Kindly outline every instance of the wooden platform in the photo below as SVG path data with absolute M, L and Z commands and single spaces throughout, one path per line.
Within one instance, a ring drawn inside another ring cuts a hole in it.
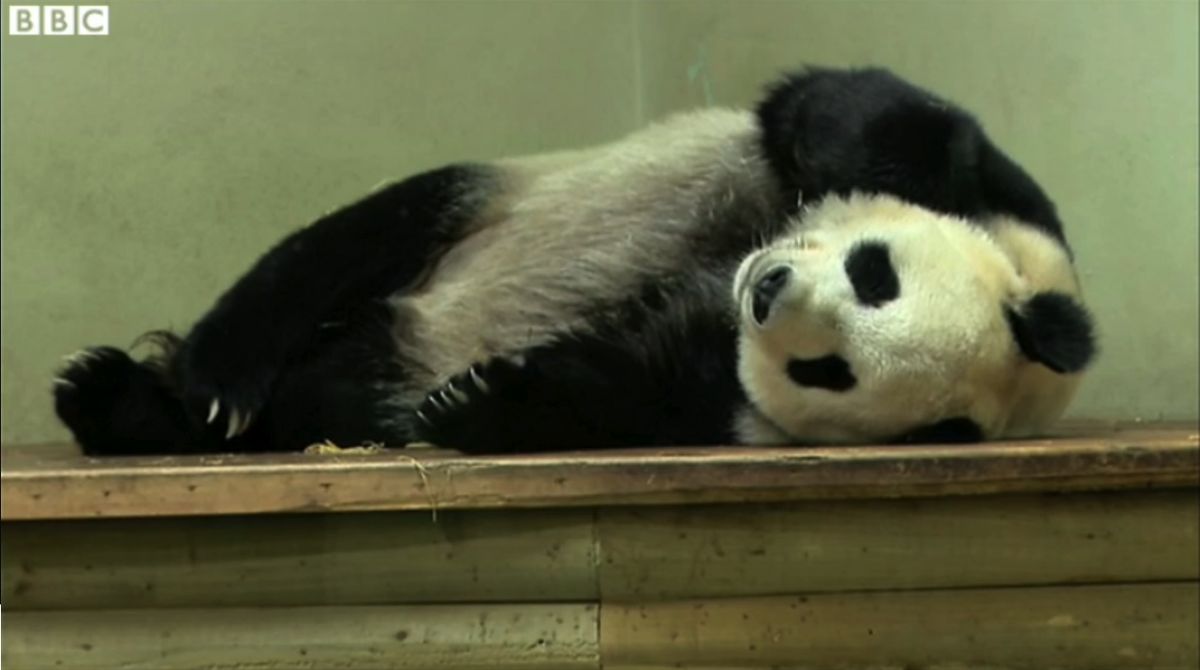
M 1107 425 L 1069 425 L 1054 439 L 969 446 L 829 449 L 683 449 L 479 458 L 419 449 L 373 454 L 91 460 L 66 445 L 4 448 L 0 474 L 4 668 L 760 668 L 1200 668 L 1200 431 L 1195 424 Z
M 389 510 L 524 508 L 609 505 L 682 504 L 927 496 L 1052 491 L 1110 490 L 1196 485 L 1200 468 L 1199 431 L 1195 424 L 1085 424 L 1068 425 L 1051 439 L 971 445 L 787 449 L 741 447 L 558 453 L 529 456 L 465 457 L 454 452 L 429 449 L 392 450 L 381 454 L 327 455 L 214 456 L 87 459 L 72 445 L 40 445 L 4 448 L 1 459 L 3 520 Z

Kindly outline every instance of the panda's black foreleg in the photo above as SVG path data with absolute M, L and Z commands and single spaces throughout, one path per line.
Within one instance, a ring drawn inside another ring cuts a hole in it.
M 598 358 L 581 356 L 571 345 L 539 348 L 516 356 L 495 358 L 475 364 L 428 394 L 416 413 L 418 438 L 436 445 L 458 449 L 470 453 L 496 453 L 569 450 L 653 444 L 658 423 L 652 415 L 656 396 L 637 381 L 633 370 L 622 369 L 617 357 Z
M 736 377 L 735 330 L 719 298 L 692 285 L 688 292 L 644 302 L 638 299 L 616 310 L 616 316 L 587 331 L 566 334 L 551 342 L 522 352 L 477 363 L 428 394 L 417 413 L 417 438 L 472 453 L 547 451 L 658 445 L 714 444 L 731 441 L 732 413 L 744 397 Z
M 757 108 L 765 156 L 785 187 L 811 202 L 831 193 L 846 195 L 852 191 L 888 193 L 932 210 L 968 217 L 991 213 L 1008 213 L 1029 222 L 1062 240 L 1061 226 L 1053 204 L 1032 178 L 990 141 L 977 121 L 968 112 L 882 69 L 850 70 L 811 68 L 782 79 Z
M 422 174 L 386 187 L 353 204 L 332 213 L 283 240 L 260 259 L 193 328 L 175 357 L 171 370 L 192 420 L 204 432 L 217 439 L 244 432 L 262 409 L 283 368 L 309 347 L 324 322 L 338 320 L 345 310 L 398 290 L 417 279 L 444 249 L 463 236 L 493 192 L 494 176 L 485 166 L 453 166 Z
M 883 69 L 850 70 L 811 68 L 782 79 L 757 108 L 764 150 L 773 169 L 789 188 L 794 188 L 808 201 L 832 193 L 845 195 L 852 191 L 888 193 L 933 209 L 971 215 L 978 200 L 978 179 L 973 163 L 982 133 L 970 116 Z

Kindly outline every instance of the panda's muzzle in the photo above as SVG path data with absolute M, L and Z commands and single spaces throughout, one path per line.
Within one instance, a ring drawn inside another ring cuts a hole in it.
M 755 322 L 759 325 L 763 325 L 770 316 L 771 308 L 776 299 L 792 278 L 792 269 L 786 265 L 777 265 L 770 268 L 754 281 L 752 289 L 752 315 Z

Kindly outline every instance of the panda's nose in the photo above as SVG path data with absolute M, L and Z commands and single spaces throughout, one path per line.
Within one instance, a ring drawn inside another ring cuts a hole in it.
M 786 265 L 779 265 L 770 269 L 756 281 L 753 288 L 752 307 L 754 320 L 761 325 L 766 321 L 770 314 L 771 305 L 789 281 L 792 273 L 791 268 Z

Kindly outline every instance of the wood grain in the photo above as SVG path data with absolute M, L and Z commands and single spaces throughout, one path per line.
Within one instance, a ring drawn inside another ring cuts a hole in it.
M 1200 429 L 1192 423 L 1163 425 L 1086 425 L 1054 438 L 960 446 L 817 448 L 690 448 L 557 453 L 528 456 L 468 457 L 445 451 L 413 449 L 370 455 L 263 455 L 87 459 L 60 448 L 12 447 L 1 450 L 0 488 L 3 520 L 343 511 L 576 506 L 839 499 L 1194 486 L 1200 483 Z
M 589 509 L 479 511 L 417 512 L 78 520 L 43 522 L 5 522 L 3 532 L 2 600 L 6 610 L 29 609 L 149 608 L 392 604 L 442 602 L 588 601 L 597 599 L 593 515 Z
M 1199 588 L 1196 583 L 964 590 L 795 596 L 604 605 L 601 611 L 601 656 L 605 669 L 726 668 L 764 668 L 866 670 L 921 668 L 969 669 L 1195 669 L 1200 662 L 1197 640 Z
M 631 507 L 606 509 L 599 516 L 600 585 L 602 598 L 641 601 L 677 598 L 767 595 L 792 593 L 1186 580 L 1200 580 L 1200 499 L 1194 489 L 1103 494 L 974 496 L 927 499 L 816 501 L 798 503 L 685 507 Z
M 425 511 L 290 515 L 8 522 L 4 523 L 2 600 L 8 609 L 148 608 L 400 604 L 440 602 L 527 602 L 749 596 L 789 593 L 1152 581 L 1200 579 L 1200 507 L 1195 490 L 1163 490 L 1119 494 L 1017 495 L 888 500 L 805 501 L 771 504 L 540 510 L 443 511 L 435 520 Z
M 4 666 L 24 670 L 81 669 L 112 670 L 284 670 L 343 669 L 349 670 L 432 669 L 598 669 L 597 608 L 594 604 L 549 604 L 545 605 L 438 605 L 395 607 L 350 607 L 22 612 L 9 612 L 3 616 Z

